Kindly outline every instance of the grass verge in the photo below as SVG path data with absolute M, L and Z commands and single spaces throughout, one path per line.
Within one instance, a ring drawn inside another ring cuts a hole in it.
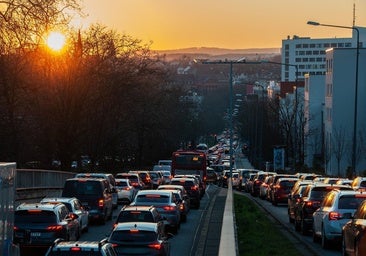
M 234 203 L 235 215 L 237 230 L 237 235 L 239 255 L 248 256 L 252 255 L 259 256 L 275 255 L 298 256 L 300 253 L 292 243 L 286 237 L 263 212 L 258 206 L 245 196 L 234 193 Z

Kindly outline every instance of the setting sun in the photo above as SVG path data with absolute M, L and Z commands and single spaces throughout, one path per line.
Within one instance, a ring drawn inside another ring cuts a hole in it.
M 58 51 L 62 49 L 65 44 L 65 37 L 62 33 L 58 32 L 51 32 L 48 36 L 46 40 L 46 43 L 49 48 L 55 51 Z

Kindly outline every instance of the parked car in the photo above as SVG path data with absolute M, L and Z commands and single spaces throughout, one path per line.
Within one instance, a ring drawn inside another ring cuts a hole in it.
M 133 200 L 137 192 L 137 191 L 134 186 L 133 187 L 129 179 L 116 179 L 116 186 L 118 197 L 118 202 L 124 204 L 130 204 Z
M 41 199 L 40 203 L 52 203 L 54 204 L 59 203 L 63 203 L 68 208 L 69 212 L 75 213 L 78 217 L 79 226 L 79 230 L 87 232 L 89 228 L 89 213 L 82 205 L 80 201 L 80 200 L 75 197 L 70 197 L 72 198 L 66 197 L 56 197 L 54 198 L 48 197 Z
M 349 186 L 341 185 L 335 185 L 320 183 L 313 183 L 308 185 L 304 191 L 302 196 L 295 210 L 295 229 L 303 234 L 307 234 L 311 230 L 313 226 L 313 214 L 320 206 L 326 194 L 334 189 L 347 190 L 353 190 Z
M 79 256 L 77 255 L 84 256 L 86 255 L 91 256 L 118 256 L 114 249 L 112 244 L 107 242 L 107 238 L 100 241 L 89 241 L 75 242 L 65 241 L 59 238 L 54 241 L 54 242 L 49 248 L 45 256 Z
M 64 186 L 62 193 L 62 197 L 74 197 L 78 198 L 81 202 L 83 206 L 89 213 L 89 220 L 94 221 L 98 221 L 103 225 L 107 220 L 112 218 L 113 207 L 112 203 L 112 199 L 109 182 L 105 179 L 99 178 L 72 178 L 66 180 Z
M 331 242 L 337 242 L 341 245 L 342 235 L 342 229 L 345 224 L 351 219 L 354 213 L 358 207 L 366 198 L 366 194 L 361 192 L 353 191 L 344 191 L 335 189 L 326 195 L 322 204 L 313 214 L 313 240 L 317 241 L 321 238 L 321 244 L 323 248 L 328 248 Z
M 108 239 L 108 242 L 113 244 L 116 251 L 118 255 L 157 255 L 170 256 L 170 243 L 168 240 L 171 236 L 165 233 L 162 227 L 156 223 L 150 222 L 127 222 L 123 223 L 119 223 L 113 230 Z
M 279 178 L 273 186 L 272 189 L 272 204 L 276 206 L 280 203 L 283 204 L 287 204 L 288 202 L 288 197 L 291 190 L 295 184 L 297 182 L 298 178 L 292 177 L 281 177 L 283 178 Z
M 364 200 L 359 206 L 356 210 L 352 218 L 343 226 L 342 233 L 342 255 L 366 255 L 366 200 Z
M 174 194 L 170 191 L 162 190 L 140 190 L 136 195 L 134 201 L 129 205 L 134 206 L 151 206 L 151 205 L 155 206 L 161 215 L 166 218 L 167 224 L 166 228 L 170 230 L 174 233 L 177 233 L 180 226 L 180 212 L 175 202 Z
M 79 227 L 78 216 L 74 213 L 70 213 L 66 206 L 62 203 L 55 204 L 53 203 L 23 203 L 17 207 L 14 213 L 14 243 L 19 245 L 21 249 L 35 247 L 42 247 L 46 249 L 58 238 L 62 238 L 66 240 L 78 240 L 80 232 Z

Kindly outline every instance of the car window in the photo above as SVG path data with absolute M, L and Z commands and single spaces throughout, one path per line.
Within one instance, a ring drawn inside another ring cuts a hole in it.
M 147 211 L 146 212 L 140 211 L 122 211 L 119 215 L 117 221 L 115 222 L 133 222 L 137 221 L 148 222 L 154 222 L 154 219 L 151 212 Z
M 338 208 L 341 209 L 357 209 L 358 207 L 365 198 L 363 197 L 347 196 L 343 196 L 339 198 Z
M 168 195 L 152 194 L 147 194 L 145 195 L 138 195 L 136 198 L 136 202 L 139 203 L 169 203 L 169 197 Z
M 15 222 L 18 223 L 54 223 L 58 222 L 55 214 L 53 211 L 33 210 L 19 210 L 15 212 Z
M 53 251 L 47 255 L 52 256 L 102 256 L 101 252 L 88 250 L 89 251 L 71 251 L 73 250 L 65 251 L 62 250 L 58 251 Z M 113 255 L 115 255 L 114 253 Z
M 144 242 L 142 243 L 152 242 L 156 240 L 157 234 L 154 232 L 149 231 L 133 230 L 123 230 L 119 231 L 114 231 L 111 236 L 110 240 L 113 244 L 114 241 L 122 242 L 135 243 L 139 243 Z
M 102 189 L 101 183 L 98 181 L 86 181 L 82 180 L 82 181 L 75 180 L 73 181 L 68 181 L 65 183 L 65 187 L 63 191 L 63 196 L 67 196 L 84 195 L 99 195 L 103 192 Z

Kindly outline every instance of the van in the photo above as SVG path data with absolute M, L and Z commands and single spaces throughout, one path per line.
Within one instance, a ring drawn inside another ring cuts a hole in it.
M 91 221 L 96 220 L 102 224 L 105 224 L 106 220 L 111 219 L 113 210 L 111 192 L 110 188 L 109 183 L 106 179 L 96 178 L 72 178 L 66 180 L 64 186 L 62 193 L 62 197 L 75 197 L 79 199 L 84 207 L 89 211 L 89 218 Z

